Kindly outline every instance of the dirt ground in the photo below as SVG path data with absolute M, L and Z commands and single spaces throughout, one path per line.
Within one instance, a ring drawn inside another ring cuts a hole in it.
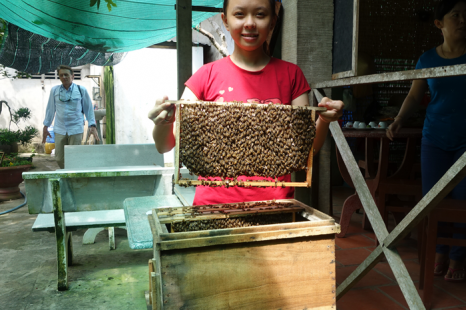
M 83 246 L 82 241 L 85 230 L 79 230 L 72 234 L 74 255 L 73 265 L 69 267 L 69 290 L 61 292 L 57 290 L 57 270 L 55 234 L 47 232 L 32 232 L 31 228 L 37 216 L 28 213 L 27 205 L 15 211 L 0 216 L 0 309 L 147 309 L 144 292 L 148 289 L 148 261 L 152 256 L 152 250 L 130 250 L 125 229 L 115 229 L 116 250 L 109 251 L 107 231 L 99 233 L 94 244 Z M 33 161 L 35 169 L 30 171 L 45 171 L 56 170 L 58 166 L 50 155 L 36 155 Z M 24 199 L 0 202 L 0 212 L 13 208 L 23 203 Z M 24 182 L 20 187 L 25 194 Z

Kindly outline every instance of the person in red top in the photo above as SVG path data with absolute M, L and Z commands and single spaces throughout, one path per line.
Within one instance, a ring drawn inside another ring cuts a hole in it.
M 263 104 L 278 103 L 289 105 L 308 106 L 310 88 L 301 69 L 297 66 L 291 63 L 270 57 L 264 52 L 263 45 L 276 22 L 274 0 L 225 0 L 222 17 L 225 27 L 230 33 L 235 43 L 235 48 L 233 54 L 215 62 L 204 65 L 185 83 L 186 87 L 181 99 L 193 101 L 201 100 L 206 101 L 225 102 L 238 101 Z M 219 187 L 197 186 L 193 205 L 199 205 L 294 198 L 294 188 L 271 187 L 267 188 Z M 153 137 L 158 151 L 164 153 L 172 149 L 175 145 L 174 121 L 175 117 L 173 106 L 168 103 L 163 103 L 169 98 L 165 97 L 156 102 L 155 107 L 149 111 L 148 116 L 154 123 Z M 321 112 L 316 124 L 316 135 L 314 141 L 314 148 L 317 152 L 322 146 L 328 133 L 329 123 L 338 119 L 342 114 L 343 102 L 324 98 L 318 105 L 327 108 L 327 112 Z M 291 175 L 279 177 L 280 181 L 291 181 Z M 256 177 L 247 177 L 250 180 L 264 178 Z M 246 178 L 238 177 L 239 181 Z

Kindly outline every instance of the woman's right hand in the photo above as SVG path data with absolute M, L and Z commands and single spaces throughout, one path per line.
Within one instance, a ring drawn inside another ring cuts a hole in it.
M 400 118 L 396 119 L 395 117 L 395 121 L 387 128 L 386 133 L 387 136 L 392 142 L 393 140 L 395 132 L 396 134 L 403 126 Z
M 175 120 L 175 112 L 176 108 L 174 104 L 164 102 L 169 98 L 165 96 L 161 99 L 157 99 L 154 107 L 150 110 L 148 114 L 148 118 L 152 120 L 155 125 L 163 125 L 172 124 Z

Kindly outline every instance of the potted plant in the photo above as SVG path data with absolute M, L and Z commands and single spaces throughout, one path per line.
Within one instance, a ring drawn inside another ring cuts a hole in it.
M 19 129 L 19 121 L 26 120 L 31 117 L 29 108 L 21 108 L 17 110 L 12 110 L 6 101 L 0 101 L 0 115 L 4 104 L 7 107 L 10 113 L 10 120 L 8 128 L 0 128 L 0 201 L 22 198 L 19 188 L 19 184 L 23 181 L 22 173 L 30 170 L 32 166 L 31 159 L 18 156 L 18 143 L 25 144 L 30 143 L 33 138 L 38 135 L 39 131 L 32 126 L 27 126 L 23 129 Z M 11 130 L 11 123 L 15 124 L 17 128 L 16 130 Z
M 38 135 L 39 131 L 32 126 L 27 126 L 23 129 L 19 129 L 19 122 L 29 120 L 31 116 L 31 111 L 27 108 L 21 108 L 17 110 L 12 110 L 6 101 L 0 101 L 0 115 L 2 112 L 2 106 L 4 105 L 9 109 L 10 119 L 8 128 L 0 128 L 0 152 L 2 151 L 7 154 L 14 153 L 18 153 L 18 143 L 21 143 L 23 145 L 30 143 L 33 138 Z M 11 125 L 13 122 L 16 126 L 17 130 L 11 130 Z
M 21 157 L 16 153 L 12 153 L 6 156 L 4 152 L 0 152 L 0 201 L 3 201 L 13 199 L 17 199 L 22 197 L 20 193 L 19 185 L 23 180 L 22 173 L 29 171 L 33 167 L 32 162 L 30 157 Z M 33 154 L 31 157 L 35 156 Z

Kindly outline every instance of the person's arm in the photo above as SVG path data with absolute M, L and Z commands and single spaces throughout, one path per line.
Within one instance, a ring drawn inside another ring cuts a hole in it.
M 53 121 L 55 115 L 56 109 L 54 101 L 54 96 L 55 88 L 52 88 L 47 105 L 45 118 L 43 124 L 44 124 L 43 131 L 43 136 L 42 143 L 45 143 L 46 141 L 47 136 L 52 137 L 50 133 L 48 131 L 48 127 L 50 127 Z
M 408 118 L 418 109 L 419 105 L 423 98 L 428 88 L 427 80 L 414 80 L 411 88 L 409 92 L 402 105 L 398 114 L 395 118 L 395 121 L 388 127 L 386 132 L 387 136 L 390 140 L 393 140 L 394 134 L 398 132 Z
M 326 97 L 317 105 L 320 107 L 326 107 L 328 111 L 324 112 L 320 112 L 320 115 L 316 121 L 316 132 L 313 144 L 315 152 L 314 155 L 318 152 L 324 143 L 329 129 L 330 122 L 338 120 L 342 116 L 343 110 L 344 105 L 342 101 L 334 101 Z M 292 101 L 292 105 L 297 106 L 307 106 L 309 98 L 307 92 L 298 97 Z
M 77 85 L 75 86 L 80 87 L 82 96 L 81 101 L 83 111 L 87 119 L 88 123 L 88 137 L 91 133 L 93 135 L 96 141 L 100 141 L 96 127 L 96 124 L 94 111 L 91 99 L 86 89 Z
M 175 106 L 169 103 L 164 103 L 169 98 L 165 96 L 161 99 L 157 99 L 154 108 L 151 109 L 148 114 L 148 118 L 152 120 L 155 125 L 152 134 L 158 152 L 162 154 L 171 150 L 175 145 Z M 181 100 L 197 101 L 198 99 L 194 93 L 189 88 L 185 87 Z

